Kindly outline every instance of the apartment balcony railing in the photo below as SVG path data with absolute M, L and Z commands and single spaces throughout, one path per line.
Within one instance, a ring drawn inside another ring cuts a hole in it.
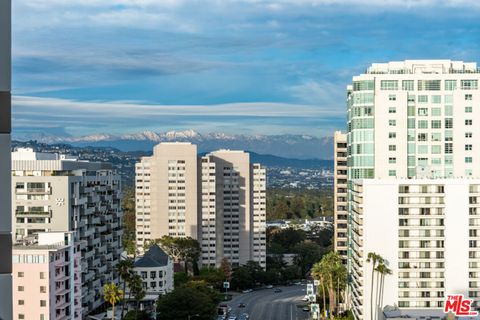
M 50 187 L 46 187 L 48 188 L 16 188 L 15 191 L 16 194 L 51 194 L 51 190 L 52 191 Z
M 52 213 L 52 211 L 51 210 L 45 211 L 18 211 L 18 210 L 14 212 L 16 216 L 35 217 L 51 217 Z

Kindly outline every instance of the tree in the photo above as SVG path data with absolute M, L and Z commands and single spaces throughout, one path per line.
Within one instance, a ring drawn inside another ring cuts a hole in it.
M 142 279 L 139 275 L 135 274 L 131 277 L 130 276 L 129 285 L 130 291 L 133 296 L 136 303 L 135 306 L 135 314 L 136 314 L 135 318 L 137 318 L 139 307 L 140 301 L 145 297 L 146 293 L 145 289 L 143 287 L 143 283 Z
M 232 274 L 231 284 L 233 289 L 238 289 L 242 290 L 252 288 L 255 286 L 255 280 L 253 276 L 248 269 L 242 266 L 235 269 Z
M 324 312 L 326 309 L 326 298 L 325 291 L 326 279 L 324 276 L 326 271 L 324 270 L 324 266 L 319 262 L 312 267 L 311 273 L 313 278 L 320 281 L 320 284 L 322 288 L 323 308 Z
M 292 251 L 296 254 L 295 261 L 300 268 L 301 268 L 302 276 L 305 276 L 310 269 L 313 265 L 313 264 L 321 259 L 323 252 L 322 248 L 315 244 L 310 241 L 307 241 L 300 243 L 295 246 Z
M 125 293 L 127 284 L 130 280 L 133 275 L 134 275 L 133 271 L 134 265 L 133 260 L 129 259 L 125 259 L 127 260 L 122 260 L 117 264 L 116 269 L 123 283 L 123 293 L 124 291 Z M 121 319 L 123 319 L 126 304 L 125 301 L 122 305 Z
M 371 315 L 371 319 L 373 320 L 374 318 L 373 306 L 377 304 L 375 303 L 374 302 L 373 296 L 374 282 L 374 274 L 375 270 L 379 264 L 383 264 L 384 263 L 384 259 L 378 254 L 374 252 L 369 252 L 367 256 L 367 260 L 365 260 L 369 263 L 372 262 L 371 281 L 370 303 Z
M 323 290 L 327 288 L 329 299 L 329 308 L 331 313 L 338 314 L 338 301 L 337 299 L 340 295 L 340 291 L 345 289 L 346 285 L 347 272 L 345 267 L 342 263 L 340 256 L 335 252 L 331 252 L 322 257 L 320 262 L 315 264 L 312 269 L 312 275 L 315 279 L 320 280 Z
M 200 246 L 198 241 L 190 237 L 182 238 L 176 238 L 169 236 L 163 236 L 162 238 L 154 240 L 150 245 L 156 243 L 160 245 L 160 246 L 165 252 L 168 255 L 176 262 L 184 262 L 185 266 L 185 272 L 188 272 L 188 263 L 191 262 L 194 266 L 194 270 L 198 275 L 198 271 L 195 267 L 197 263 L 200 256 L 201 251 Z
M 222 270 L 214 268 L 204 268 L 200 269 L 199 274 L 196 278 L 200 281 L 202 281 L 215 288 L 220 289 L 222 288 L 223 281 L 226 279 Z
M 115 304 L 119 302 L 123 297 L 124 293 L 121 289 L 119 289 L 115 283 L 111 283 L 109 284 L 105 284 L 103 288 L 104 298 L 104 300 L 112 305 L 112 319 L 115 320 Z
M 377 301 L 377 310 L 378 310 L 382 307 L 383 301 L 384 280 L 385 276 L 391 274 L 392 274 L 392 270 L 388 268 L 384 262 L 380 263 L 379 263 L 375 270 L 380 277 L 380 281 L 379 282 L 377 277 L 377 281 L 376 297 Z
M 177 287 L 186 284 L 190 279 L 189 275 L 185 272 L 178 272 L 174 273 L 174 286 Z
M 220 269 L 223 274 L 225 279 L 228 281 L 232 280 L 231 279 L 232 273 L 232 268 L 231 264 L 227 258 L 223 258 L 221 262 Z
M 269 237 L 267 237 L 267 241 L 269 245 L 277 244 L 281 246 L 284 250 L 283 252 L 292 252 L 293 247 L 302 242 L 306 240 L 306 233 L 302 230 L 297 230 L 293 228 L 288 228 L 284 229 L 276 229 L 272 230 L 268 233 Z
M 199 314 L 199 316 L 194 319 L 209 320 L 213 318 L 216 312 L 217 301 L 213 300 L 211 295 L 202 290 L 200 290 L 194 286 L 189 286 L 185 285 L 174 289 L 172 292 L 160 297 L 157 303 L 157 311 L 160 317 L 157 319 L 166 320 L 187 320 L 189 315 Z

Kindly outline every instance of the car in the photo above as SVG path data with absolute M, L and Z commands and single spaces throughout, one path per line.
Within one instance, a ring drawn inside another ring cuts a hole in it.
M 279 293 L 283 291 L 279 288 L 276 288 L 274 291 L 274 293 Z
M 273 285 L 267 285 L 266 288 L 268 289 L 272 289 L 273 287 Z
M 237 320 L 237 319 L 236 315 L 230 315 L 228 319 L 229 320 Z
M 243 303 L 239 303 L 238 306 L 238 308 L 245 308 L 245 304 Z
M 303 284 L 300 282 L 297 282 L 294 284 L 298 286 L 301 285 Z
M 302 298 L 302 301 L 306 302 L 309 301 L 309 297 L 307 296 L 306 296 Z
M 247 320 L 249 319 L 249 315 L 247 313 L 243 313 L 243 315 L 242 313 L 238 319 L 239 320 Z
M 306 312 L 309 312 L 310 310 L 311 309 L 307 306 L 304 306 L 302 310 Z
M 243 293 L 249 293 L 253 291 L 252 289 L 246 289 L 241 292 Z

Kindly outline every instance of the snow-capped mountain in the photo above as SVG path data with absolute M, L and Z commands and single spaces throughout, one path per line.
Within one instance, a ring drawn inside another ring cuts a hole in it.
M 199 152 L 207 152 L 221 148 L 251 151 L 262 154 L 269 154 L 283 157 L 301 159 L 333 159 L 333 141 L 332 137 L 319 138 L 307 135 L 235 135 L 223 133 L 212 133 L 202 134 L 193 130 L 158 132 L 148 131 L 120 135 L 104 134 L 95 134 L 77 137 L 44 133 L 33 133 L 18 135 L 14 135 L 14 139 L 22 141 L 33 140 L 45 143 L 66 143 L 75 146 L 110 146 L 125 151 L 151 151 L 153 146 L 161 142 L 171 142 L 176 141 L 197 143 Z

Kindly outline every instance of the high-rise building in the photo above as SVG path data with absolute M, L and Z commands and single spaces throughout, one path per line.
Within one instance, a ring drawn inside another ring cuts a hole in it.
M 1 0 L 0 3 L 0 180 L 2 183 L 0 185 L 0 257 L 0 291 L 2 294 L 2 299 L 0 299 L 0 319 L 12 319 L 12 277 L 11 272 L 12 268 L 11 259 L 11 205 L 10 196 L 11 192 L 10 177 L 10 144 L 11 138 L 10 134 L 11 130 L 11 72 L 11 0 Z
M 347 258 L 347 216 L 348 214 L 347 207 L 347 135 L 337 130 L 334 135 L 334 249 L 341 256 L 344 263 L 346 264 Z
M 23 241 L 31 239 L 39 232 L 59 232 L 72 231 L 74 238 L 74 253 L 81 253 L 82 314 L 86 315 L 103 303 L 102 290 L 104 284 L 118 281 L 114 275 L 114 269 L 119 260 L 122 249 L 122 236 L 121 185 L 120 176 L 114 173 L 110 164 L 81 161 L 76 158 L 57 154 L 38 153 L 30 149 L 20 149 L 12 153 L 12 214 L 15 241 Z
M 350 296 L 355 319 L 370 319 L 372 310 L 378 314 L 386 304 L 398 306 L 404 315 L 434 317 L 439 316 L 448 294 L 463 294 L 477 301 L 477 256 L 475 206 L 480 159 L 475 156 L 475 150 L 480 149 L 478 122 L 480 123 L 480 109 L 476 108 L 480 101 L 480 73 L 475 63 L 445 60 L 412 61 L 373 64 L 366 73 L 353 78 L 353 84 L 348 87 L 348 132 L 347 136 L 348 192 L 348 264 L 350 275 Z M 386 259 L 385 263 L 393 273 L 371 279 L 372 263 L 367 262 L 369 253 L 376 253 Z M 377 284 L 373 288 L 382 288 L 371 293 L 372 280 Z M 375 298 L 380 291 L 381 298 Z
M 37 238 L 32 241 L 28 240 L 13 246 L 13 310 L 14 319 L 82 319 L 82 309 L 81 305 L 82 293 L 81 257 L 79 251 L 75 252 L 74 248 L 73 233 L 57 232 L 50 232 L 46 233 L 38 233 Z
M 367 178 L 456 177 L 480 176 L 480 166 L 474 166 L 478 162 L 474 155 L 480 148 L 480 109 L 474 107 L 480 103 L 480 90 L 478 85 L 480 78 L 476 63 L 465 63 L 460 61 L 440 60 L 408 61 L 373 64 L 365 74 L 353 77 L 353 83 L 348 89 L 348 151 L 349 179 Z
M 201 157 L 197 156 L 196 146 L 189 143 L 161 143 L 155 147 L 153 156 L 143 158 L 136 166 L 136 195 L 137 245 L 140 249 L 148 241 L 167 235 L 175 237 L 184 237 L 189 236 L 198 240 L 202 248 L 201 264 L 207 266 L 219 266 L 223 258 L 227 258 L 234 265 L 243 264 L 250 260 L 258 261 L 265 268 L 266 254 L 265 221 L 266 217 L 265 188 L 265 169 L 258 164 L 252 164 L 248 153 L 241 151 L 220 150 Z

